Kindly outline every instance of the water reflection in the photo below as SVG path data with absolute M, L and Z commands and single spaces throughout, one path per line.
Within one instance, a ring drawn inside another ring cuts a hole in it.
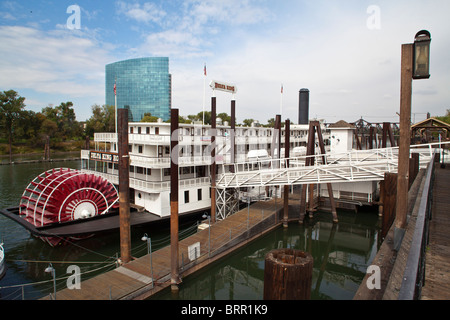
M 281 227 L 195 275 L 183 279 L 180 290 L 176 296 L 167 290 L 153 299 L 183 299 L 228 300 L 241 299 L 250 300 L 263 298 L 264 263 L 265 255 L 270 251 L 276 248 L 292 248 L 310 252 L 314 258 L 313 283 L 311 299 L 332 299 L 337 300 L 352 299 L 364 276 L 367 268 L 377 251 L 378 220 L 377 212 L 361 212 L 357 214 L 346 212 L 339 212 L 339 224 L 332 224 L 331 215 L 326 213 L 318 213 L 315 218 L 302 225 L 292 222 L 286 230 Z
M 312 299 L 351 299 L 356 291 L 366 271 L 376 252 L 378 235 L 378 217 L 376 212 L 360 212 L 356 214 L 345 212 L 339 212 L 339 223 L 334 225 L 329 213 L 320 213 L 303 226 L 291 222 L 287 230 L 280 228 L 267 235 L 197 274 L 183 279 L 178 297 L 172 297 L 170 291 L 165 292 L 156 299 L 217 299 L 221 300 L 234 299 L 263 299 L 264 260 L 266 253 L 273 249 L 282 247 L 298 249 L 311 252 L 314 258 Z M 94 269 L 103 265 L 94 263 L 83 265 L 81 261 L 102 262 L 119 252 L 119 234 L 104 235 L 82 241 L 75 245 L 52 248 L 40 240 L 33 237 L 20 225 L 0 215 L 0 239 L 4 240 L 7 257 L 7 273 L 0 283 L 0 287 L 44 281 L 49 281 L 41 286 L 26 287 L 24 294 L 26 299 L 35 299 L 52 290 L 51 277 L 44 272 L 46 264 L 29 261 L 51 261 L 56 270 L 57 277 L 67 276 L 66 271 L 69 262 L 75 261 L 80 265 L 82 274 L 88 269 Z M 2 208 L 17 205 L 25 187 L 39 174 L 51 168 L 62 167 L 79 168 L 79 161 L 58 163 L 44 163 L 0 166 L 0 204 Z M 144 233 L 151 235 L 153 250 L 169 244 L 169 228 L 165 227 L 144 227 L 132 231 L 132 255 L 138 257 L 146 253 L 146 245 L 140 239 Z M 0 289 L 0 299 L 20 299 L 22 295 L 21 288 Z M 59 290 L 65 286 L 65 280 L 57 284 Z M 191 224 L 179 228 L 190 230 Z M 60 260 L 67 263 L 53 263 Z

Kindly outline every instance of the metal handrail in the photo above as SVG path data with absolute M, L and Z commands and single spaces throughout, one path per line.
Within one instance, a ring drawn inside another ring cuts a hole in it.
M 420 266 L 424 261 L 428 235 L 428 222 L 430 218 L 431 204 L 431 197 L 433 189 L 433 182 L 432 184 L 435 161 L 434 161 L 436 153 L 434 153 L 428 167 L 426 174 L 426 178 L 421 198 L 413 236 L 408 256 L 404 273 L 402 278 L 402 282 L 398 297 L 399 300 L 411 300 L 416 299 L 419 295 L 424 275 L 424 268 Z

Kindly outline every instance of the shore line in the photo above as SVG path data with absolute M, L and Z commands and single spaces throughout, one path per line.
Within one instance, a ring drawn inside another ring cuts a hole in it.
M 74 161 L 78 161 L 82 159 L 79 157 L 73 157 L 75 158 L 71 158 L 51 159 L 47 159 L 27 160 L 20 160 L 9 162 L 0 162 L 0 165 L 22 164 L 38 163 L 49 162 L 55 162 Z

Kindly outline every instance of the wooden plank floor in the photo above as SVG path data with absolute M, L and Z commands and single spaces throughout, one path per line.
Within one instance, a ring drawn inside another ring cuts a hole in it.
M 430 229 L 428 249 L 426 255 L 425 278 L 425 284 L 422 289 L 421 300 L 446 300 L 450 299 L 450 239 L 449 235 L 450 229 L 450 167 L 448 163 L 445 169 L 440 168 L 439 163 L 436 167 L 432 208 L 432 219 L 430 222 Z
M 150 255 L 145 255 L 126 264 L 118 268 L 81 282 L 81 289 L 64 289 L 56 293 L 57 300 L 99 300 L 120 299 L 147 286 L 151 283 Z M 217 250 L 232 239 L 242 235 L 247 229 L 268 218 L 275 214 L 281 207 L 282 202 L 279 198 L 275 204 L 275 200 L 264 202 L 259 202 L 252 205 L 250 209 L 246 208 L 213 225 L 210 230 L 206 229 L 199 232 L 179 242 L 179 263 L 182 269 L 185 263 L 189 262 L 188 255 L 188 247 L 195 243 L 200 242 L 200 254 L 206 257 L 211 247 L 211 251 Z M 156 286 L 167 280 L 160 281 L 163 277 L 167 278 L 170 273 L 170 245 L 152 253 L 153 278 Z M 249 224 L 247 227 L 247 217 L 249 217 Z M 211 241 L 209 241 L 209 234 L 211 234 Z

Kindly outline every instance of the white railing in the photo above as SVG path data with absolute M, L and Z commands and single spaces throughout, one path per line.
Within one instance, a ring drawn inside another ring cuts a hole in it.
M 366 150 L 354 150 L 344 153 L 307 156 L 285 159 L 271 159 L 222 165 L 222 174 L 218 175 L 218 181 L 215 185 L 219 188 L 254 187 L 258 186 L 295 185 L 315 183 L 351 182 L 358 181 L 374 181 L 383 180 L 385 172 L 397 172 L 398 162 L 398 147 Z M 436 148 L 449 143 L 432 143 L 434 144 L 416 145 L 411 146 L 411 153 L 419 153 L 420 167 L 424 167 L 430 160 Z M 313 165 L 305 166 L 306 158 L 312 158 Z
M 128 134 L 129 143 L 136 143 L 146 145 L 148 144 L 153 145 L 157 144 L 162 145 L 170 145 L 170 141 L 171 139 L 170 135 L 166 135 L 160 134 L 162 135 L 139 134 Z M 117 143 L 117 133 L 94 133 L 94 142 L 100 142 Z
M 129 187 L 138 190 L 148 192 L 160 192 L 170 190 L 170 181 L 166 181 L 154 182 L 147 181 L 130 177 L 129 182 Z M 179 185 L 181 189 L 200 186 L 210 185 L 210 177 L 203 177 L 201 178 L 183 179 L 179 181 Z M 119 179 L 118 175 L 107 173 L 103 173 L 86 169 L 82 169 L 81 171 L 99 176 L 109 181 L 109 182 L 117 185 L 119 183 Z

